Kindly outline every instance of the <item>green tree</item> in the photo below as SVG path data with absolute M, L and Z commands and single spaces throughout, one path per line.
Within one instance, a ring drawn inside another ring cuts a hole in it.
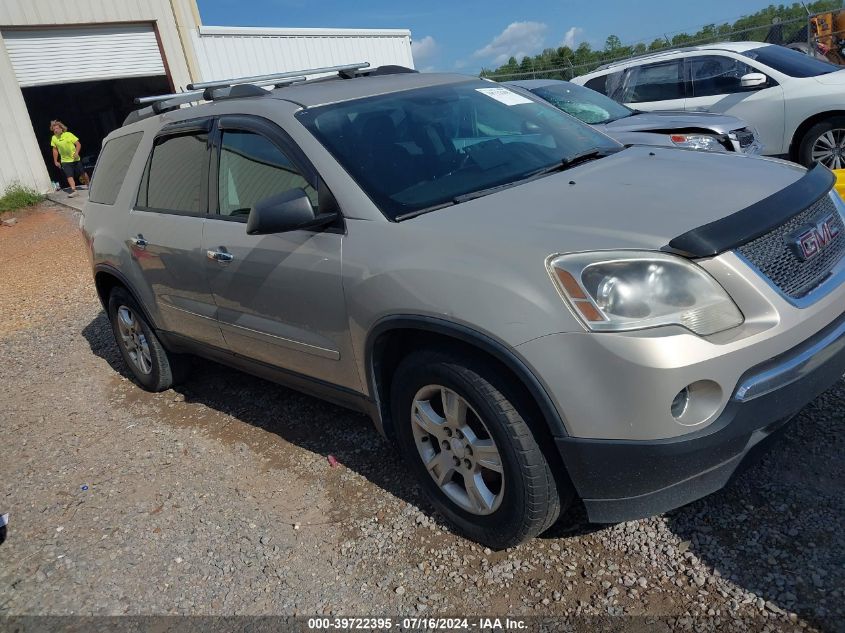
M 609 35 L 606 40 L 604 50 L 610 53 L 613 53 L 622 47 L 622 43 L 619 37 L 615 35 Z

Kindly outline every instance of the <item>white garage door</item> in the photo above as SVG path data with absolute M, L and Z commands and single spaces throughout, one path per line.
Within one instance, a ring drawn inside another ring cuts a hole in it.
M 3 37 L 18 81 L 21 87 L 127 77 L 161 75 L 166 73 L 152 25 L 114 25 L 77 28 L 28 29 L 3 31 Z

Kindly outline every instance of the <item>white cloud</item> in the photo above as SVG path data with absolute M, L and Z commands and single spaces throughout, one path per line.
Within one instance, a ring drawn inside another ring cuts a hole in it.
M 574 26 L 566 31 L 562 42 L 562 46 L 566 46 L 572 49 L 577 48 L 578 40 L 582 39 L 585 32 L 583 28 Z
M 412 52 L 415 64 L 416 65 L 423 64 L 428 61 L 438 53 L 439 46 L 433 37 L 429 35 L 412 42 Z
M 527 55 L 533 54 L 542 50 L 548 26 L 544 23 L 526 21 L 511 23 L 498 35 L 485 46 L 473 52 L 473 58 L 489 60 L 494 64 L 499 65 L 504 64 L 512 56 L 518 60 Z

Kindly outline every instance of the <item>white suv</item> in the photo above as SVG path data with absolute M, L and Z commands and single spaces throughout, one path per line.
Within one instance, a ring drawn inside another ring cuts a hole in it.
M 707 111 L 728 114 L 744 119 L 758 130 L 766 154 L 784 156 L 808 166 L 818 161 L 832 169 L 845 169 L 845 69 L 780 46 L 753 42 L 733 42 L 698 46 L 651 54 L 604 66 L 591 73 L 574 78 L 573 82 L 598 91 L 634 108 L 647 111 L 666 110 Z

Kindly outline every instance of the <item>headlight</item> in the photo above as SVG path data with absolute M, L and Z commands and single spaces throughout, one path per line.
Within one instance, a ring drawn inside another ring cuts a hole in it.
M 627 331 L 666 325 L 680 325 L 699 335 L 708 335 L 740 325 L 745 318 L 723 288 L 700 267 L 682 258 L 659 252 L 615 251 L 552 256 L 547 260 L 548 271 L 560 292 L 588 328 L 595 331 Z
M 704 135 L 672 134 L 669 139 L 675 146 L 690 149 L 708 151 L 724 151 L 725 147 L 715 137 Z

